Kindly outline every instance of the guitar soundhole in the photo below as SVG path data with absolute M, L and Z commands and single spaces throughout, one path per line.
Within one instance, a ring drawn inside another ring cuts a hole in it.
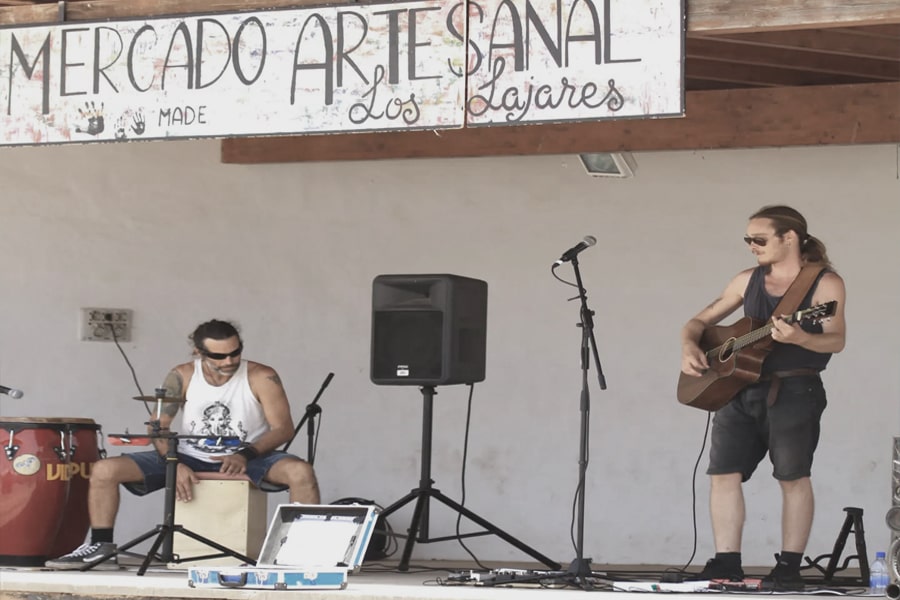
M 729 338 L 720 348 L 719 357 L 719 361 L 724 363 L 731 359 L 733 355 L 733 349 L 735 341 L 735 338 Z

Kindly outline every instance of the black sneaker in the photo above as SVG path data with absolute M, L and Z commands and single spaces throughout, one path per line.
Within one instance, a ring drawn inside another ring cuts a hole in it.
M 726 580 L 735 581 L 740 581 L 744 579 L 744 572 L 740 566 L 734 566 L 726 564 L 723 560 L 715 558 L 708 560 L 703 570 L 698 574 L 689 576 L 686 580 L 691 581 Z
M 114 553 L 117 547 L 114 543 L 83 544 L 73 551 L 58 558 L 46 561 L 45 567 L 63 570 L 78 570 L 90 564 L 94 564 Z M 92 568 L 92 570 L 118 570 L 117 557 L 113 556 Z
M 784 592 L 797 591 L 801 591 L 806 587 L 798 568 L 791 567 L 776 554 L 775 556 L 777 561 L 776 565 L 769 574 L 762 579 L 761 588 L 764 591 Z

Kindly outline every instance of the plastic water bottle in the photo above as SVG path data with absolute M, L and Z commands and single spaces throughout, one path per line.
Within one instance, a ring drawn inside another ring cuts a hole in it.
M 886 588 L 889 582 L 888 572 L 885 560 L 885 552 L 876 552 L 876 558 L 870 567 L 870 579 L 869 594 L 876 596 L 884 596 L 886 592 Z

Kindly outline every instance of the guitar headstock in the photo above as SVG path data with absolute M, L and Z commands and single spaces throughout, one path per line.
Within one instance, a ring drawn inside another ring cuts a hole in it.
M 817 324 L 827 320 L 834 316 L 838 302 L 835 300 L 820 304 L 798 312 L 795 316 L 795 321 L 801 323 L 810 323 Z

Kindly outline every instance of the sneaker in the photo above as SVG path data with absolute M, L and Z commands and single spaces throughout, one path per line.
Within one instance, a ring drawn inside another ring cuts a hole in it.
M 744 579 L 744 573 L 741 567 L 728 565 L 721 559 L 713 558 L 708 560 L 703 570 L 698 574 L 688 577 L 687 580 L 692 581 L 725 580 L 736 581 L 740 581 Z
M 92 569 L 101 570 L 118 570 L 117 556 L 113 556 L 101 563 L 97 564 L 101 560 L 115 553 L 117 546 L 113 543 L 102 542 L 91 544 L 83 544 L 69 554 L 45 562 L 45 567 L 63 570 L 79 570 L 87 565 L 96 564 Z
M 780 559 L 780 554 L 775 555 L 777 561 L 776 565 L 768 575 L 764 577 L 761 583 L 761 589 L 764 591 L 785 592 L 794 591 L 802 591 L 805 586 L 804 580 L 800 574 L 799 569 L 791 567 Z

